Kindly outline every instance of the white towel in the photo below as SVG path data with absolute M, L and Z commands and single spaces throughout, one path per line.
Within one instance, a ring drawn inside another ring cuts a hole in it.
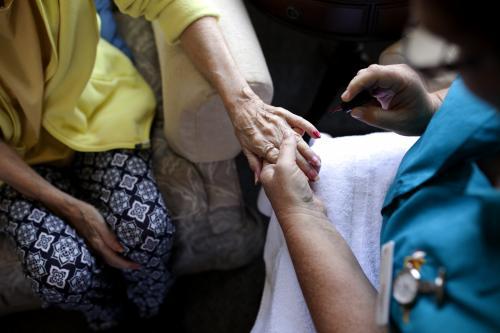
M 326 205 L 329 218 L 349 245 L 371 283 L 378 289 L 379 251 L 379 240 L 382 217 L 380 213 L 385 195 L 394 177 L 403 156 L 415 141 L 417 137 L 405 137 L 392 133 L 375 133 L 370 135 L 334 138 L 325 135 L 314 143 L 313 148 L 322 158 L 322 167 L 319 181 L 313 185 L 314 190 Z M 282 232 L 273 213 L 268 231 L 264 253 L 266 268 L 266 280 L 260 308 L 252 333 L 303 333 L 315 332 L 314 326 L 298 283 Z M 259 201 L 259 207 L 265 208 L 267 199 L 262 191 Z

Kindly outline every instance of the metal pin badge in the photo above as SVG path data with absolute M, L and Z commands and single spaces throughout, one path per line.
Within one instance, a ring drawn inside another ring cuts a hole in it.
M 437 304 L 442 305 L 444 297 L 445 273 L 445 269 L 441 267 L 438 271 L 438 275 L 433 281 L 423 281 L 421 276 L 420 269 L 426 262 L 425 258 L 426 254 L 422 251 L 415 251 L 412 255 L 405 258 L 403 269 L 397 275 L 393 283 L 393 297 L 403 309 L 403 319 L 406 324 L 409 320 L 410 311 L 414 304 L 419 294 L 425 294 L 429 295 L 434 294 Z

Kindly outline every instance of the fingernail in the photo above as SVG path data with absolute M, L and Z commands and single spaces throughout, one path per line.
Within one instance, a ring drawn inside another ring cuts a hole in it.
M 317 130 L 316 129 L 313 133 L 316 138 L 320 138 L 321 136 L 320 132 Z
M 258 172 L 254 172 L 254 184 L 257 185 L 259 181 L 259 177 L 257 173 Z
M 313 169 L 308 172 L 308 177 L 311 181 L 315 181 L 319 178 L 318 174 L 316 170 Z
M 321 162 L 319 158 L 317 156 L 313 156 L 311 161 L 310 163 L 315 166 L 318 167 L 322 166 L 321 165 Z
M 342 99 L 344 100 L 349 98 L 350 96 L 349 92 L 346 90 L 346 92 L 345 90 L 341 96 L 341 100 Z
M 362 113 L 358 110 L 352 110 L 350 113 L 351 117 L 355 118 L 356 119 L 360 119 L 362 115 Z

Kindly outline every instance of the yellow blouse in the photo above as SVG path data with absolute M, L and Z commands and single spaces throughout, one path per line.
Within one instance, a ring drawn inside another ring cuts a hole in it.
M 154 116 L 155 102 L 153 93 L 126 56 L 113 46 L 99 37 L 98 20 L 93 0 L 7 0 L 0 10 L 0 134 L 6 142 L 17 150 L 29 164 L 65 161 L 73 151 L 94 152 L 120 148 L 148 147 L 149 143 L 149 131 Z M 169 43 L 175 43 L 188 25 L 204 16 L 218 16 L 204 0 L 114 0 L 121 12 L 135 17 L 144 16 L 149 20 L 158 20 Z

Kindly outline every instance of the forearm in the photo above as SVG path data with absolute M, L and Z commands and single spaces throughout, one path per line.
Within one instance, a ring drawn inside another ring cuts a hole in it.
M 306 214 L 300 213 L 279 216 L 279 221 L 282 227 L 289 251 L 301 288 L 318 332 L 378 332 L 374 319 L 375 311 L 376 292 L 366 277 L 349 247 L 342 237 L 330 223 L 325 215 L 317 210 L 312 210 Z
M 246 99 L 255 96 L 239 70 L 231 55 L 215 18 L 211 17 L 205 17 L 193 23 L 185 30 L 181 36 L 181 45 L 197 68 L 214 87 L 222 98 L 227 110 L 231 113 L 242 99 Z
M 0 139 L 0 181 L 4 182 L 28 198 L 41 202 L 51 208 L 63 209 L 64 203 L 69 200 L 70 196 L 56 188 L 37 173 L 27 164 L 19 156 L 15 151 Z

